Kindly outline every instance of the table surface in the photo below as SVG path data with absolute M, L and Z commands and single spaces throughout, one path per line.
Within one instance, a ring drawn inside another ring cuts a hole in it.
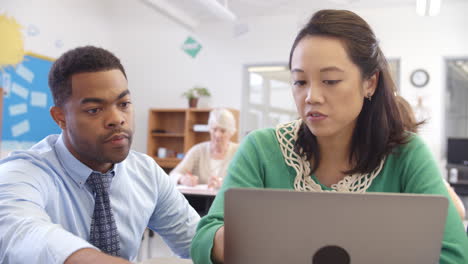
M 206 184 L 200 184 L 202 185 L 197 185 L 193 187 L 189 186 L 182 185 L 178 185 L 177 188 L 180 192 L 184 194 L 197 195 L 212 196 L 216 196 L 218 190 L 213 189 L 209 189 Z
M 175 257 L 166 257 L 164 258 L 154 258 L 150 259 L 137 263 L 138 264 L 192 264 L 194 263 L 190 260 L 186 259 L 182 259 Z

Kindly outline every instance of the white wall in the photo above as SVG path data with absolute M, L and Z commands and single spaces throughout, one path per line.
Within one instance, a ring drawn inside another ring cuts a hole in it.
M 184 91 L 196 85 L 205 85 L 212 93 L 211 106 L 226 106 L 239 108 L 240 104 L 239 92 L 225 88 L 225 84 L 232 80 L 224 76 L 224 72 L 240 71 L 232 61 L 235 54 L 224 56 L 229 51 L 221 47 L 213 47 L 209 41 L 204 41 L 199 35 L 184 28 L 163 16 L 140 1 L 113 1 L 112 16 L 112 23 L 114 30 L 113 41 L 119 50 L 118 54 L 122 60 L 128 72 L 129 83 L 136 109 L 136 133 L 134 141 L 134 148 L 139 151 L 146 152 L 148 113 L 148 108 L 165 107 L 171 108 L 180 107 L 188 107 L 188 102 L 180 96 Z M 196 58 L 192 58 L 180 49 L 187 36 L 191 36 L 202 43 L 202 49 Z M 225 58 L 229 62 L 225 64 Z
M 20 0 L 0 0 L 0 14 L 12 17 L 22 26 L 25 46 L 25 50 L 49 57 L 56 58 L 66 50 L 78 46 L 90 44 L 107 47 L 114 52 L 116 48 L 112 46 L 110 24 L 106 23 L 104 14 L 107 7 L 100 2 L 97 4 L 91 4 L 91 1 L 84 2 L 65 0 L 66 1 L 54 0 L 42 1 Z M 11 149 L 29 147 L 29 141 L 22 145 L 9 142 L 11 145 L 3 144 L 1 150 L 0 157 L 5 157 Z M 31 28 L 35 28 L 36 34 L 34 35 L 27 34 Z M 2 47 L 2 36 L 0 33 L 0 50 Z M 55 45 L 58 41 L 62 45 Z M 6 114 L 7 110 L 2 113 Z
M 180 95 L 186 90 L 196 85 L 206 85 L 212 92 L 212 97 L 201 102 L 206 106 L 223 106 L 240 108 L 240 94 L 234 89 L 226 89 L 226 83 L 232 82 L 228 73 L 238 71 L 237 64 L 231 62 L 236 55 L 235 50 L 229 55 L 224 55 L 227 51 L 222 47 L 211 47 L 210 43 L 205 44 L 198 34 L 191 32 L 168 19 L 138 0 L 62 0 L 35 1 L 31 0 L 1 0 L 0 12 L 13 17 L 25 28 L 25 50 L 55 58 L 71 48 L 84 45 L 94 45 L 103 47 L 115 53 L 122 61 L 127 73 L 135 107 L 136 129 L 133 148 L 142 152 L 146 152 L 148 109 L 158 107 L 187 107 L 187 101 Z M 189 35 L 202 42 L 203 48 L 195 60 L 183 52 L 180 47 Z M 29 25 L 33 25 L 41 31 L 37 36 L 31 37 L 26 34 Z M 59 49 L 55 46 L 56 40 L 61 40 L 64 46 Z
M 179 94 L 197 84 L 205 85 L 212 91 L 211 106 L 226 106 L 240 108 L 242 92 L 242 68 L 244 64 L 287 62 L 291 44 L 298 30 L 305 22 L 313 11 L 292 16 L 260 17 L 248 19 L 250 32 L 235 39 L 231 26 L 221 23 L 206 23 L 191 32 L 163 16 L 139 0 L 63 0 L 34 1 L 30 0 L 2 0 L 0 10 L 15 17 L 24 25 L 35 24 L 41 31 L 41 35 L 26 38 L 26 49 L 44 55 L 57 57 L 64 51 L 79 45 L 92 44 L 107 48 L 121 58 L 128 74 L 129 82 L 136 108 L 136 131 L 133 148 L 146 153 L 146 136 L 148 109 L 152 107 L 186 107 L 186 102 Z M 443 57 L 468 56 L 468 36 L 466 32 L 468 3 L 445 3 L 438 17 L 418 17 L 413 6 L 394 8 L 353 10 L 368 20 L 381 42 L 385 54 L 389 57 L 401 59 L 401 89 L 404 96 L 414 103 L 416 96 L 421 95 L 425 97 L 433 115 L 423 134 L 436 156 L 440 158 L 443 132 L 443 103 L 445 82 Z M 424 89 L 413 88 L 409 82 L 409 75 L 415 68 L 425 68 L 432 79 Z M 181 46 L 187 36 L 192 36 L 204 46 L 195 60 L 181 51 Z M 54 47 L 55 39 L 61 39 L 64 45 L 61 49 Z
M 420 17 L 415 15 L 413 7 L 381 10 L 376 12 L 369 10 L 362 13 L 364 17 L 368 18 L 369 22 L 374 28 L 381 41 L 383 49 L 387 56 L 401 58 L 401 87 L 402 95 L 415 105 L 417 96 L 421 96 L 426 100 L 425 106 L 430 108 L 431 118 L 428 123 L 423 127 L 422 134 L 424 138 L 437 158 L 442 159 L 444 155 L 445 135 L 444 117 L 446 92 L 445 65 L 444 58 L 457 56 L 468 56 L 468 36 L 466 29 L 468 18 L 466 14 L 468 3 L 462 4 L 446 4 L 442 9 L 440 15 L 436 17 Z M 421 89 L 415 88 L 409 82 L 411 72 L 418 68 L 424 68 L 430 73 L 430 81 L 427 86 Z
M 106 13 L 106 1 L 92 1 L 88 0 L 84 1 L 58 0 L 37 1 L 27 0 L 1 0 L 0 7 L 0 14 L 5 14 L 14 18 L 23 26 L 25 46 L 25 50 L 51 57 L 56 58 L 65 51 L 74 47 L 89 44 L 106 47 L 115 52 L 111 40 L 112 33 L 110 29 L 112 25 L 107 22 Z M 28 36 L 27 31 L 31 24 L 39 30 L 37 35 L 33 36 Z M 62 41 L 63 47 L 55 47 L 56 40 Z

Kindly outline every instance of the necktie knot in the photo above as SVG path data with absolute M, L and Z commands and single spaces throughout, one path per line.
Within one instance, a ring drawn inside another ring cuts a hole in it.
M 92 172 L 91 174 L 86 181 L 93 191 L 95 193 L 98 195 L 103 193 L 107 193 L 110 187 L 113 175 L 110 173 L 103 174 L 96 172 Z

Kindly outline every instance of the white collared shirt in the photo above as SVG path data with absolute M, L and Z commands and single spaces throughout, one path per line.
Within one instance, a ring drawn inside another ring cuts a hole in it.
M 92 170 L 74 157 L 65 146 L 61 135 L 50 135 L 27 151 L 14 151 L 6 158 L 0 161 L 0 263 L 6 264 L 17 263 L 63 263 L 67 257 L 78 249 L 95 247 L 88 243 L 90 226 L 94 207 L 94 196 L 86 181 Z M 115 173 L 110 190 L 111 205 L 121 241 L 122 257 L 131 260 L 136 258 L 144 230 L 147 226 L 160 234 L 175 253 L 184 258 L 189 258 L 190 244 L 195 232 L 199 216 L 173 184 L 165 172 L 149 156 L 131 150 L 124 161 L 114 165 L 113 169 Z

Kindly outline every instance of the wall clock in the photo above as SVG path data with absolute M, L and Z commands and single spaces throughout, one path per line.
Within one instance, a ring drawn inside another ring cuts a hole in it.
M 429 81 L 430 78 L 428 73 L 426 70 L 420 69 L 416 69 L 411 73 L 410 80 L 413 86 L 420 88 L 421 88 L 427 85 Z

